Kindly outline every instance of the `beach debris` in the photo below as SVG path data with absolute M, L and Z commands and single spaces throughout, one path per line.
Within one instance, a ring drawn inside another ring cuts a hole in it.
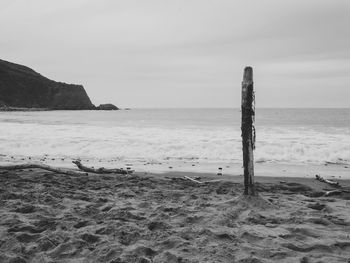
M 326 161 L 324 164 L 325 166 L 330 165 L 346 165 L 348 164 L 347 160 L 340 158 L 338 158 L 337 161 L 329 162 L 331 161 Z
M 198 177 L 198 176 L 194 178 L 188 176 L 184 176 L 180 178 L 177 179 L 179 179 L 186 180 L 200 184 L 204 184 L 217 182 L 221 182 L 223 180 L 214 180 L 202 181 L 198 181 L 202 178 L 200 177 Z
M 199 181 L 188 176 L 184 176 L 183 178 L 190 181 L 200 184 L 203 184 L 203 182 Z
M 112 174 L 110 173 L 118 174 L 122 174 L 124 175 L 133 173 L 134 170 L 130 170 L 130 169 L 127 170 L 115 168 L 110 169 L 102 167 L 98 168 L 88 167 L 83 165 L 80 160 L 75 160 L 71 162 L 73 163 L 81 170 L 85 172 L 87 172 L 99 174 Z
M 222 170 L 223 170 L 221 166 L 220 168 L 219 166 L 217 174 L 218 176 L 222 176 L 223 175 Z
M 315 176 L 317 181 L 323 182 L 336 187 L 340 187 L 340 186 L 339 182 L 334 181 L 326 179 L 325 179 L 319 175 L 317 173 Z
M 78 172 L 70 170 L 67 170 L 42 164 L 19 164 L 17 165 L 0 166 L 1 171 L 2 170 L 14 170 L 33 169 L 41 169 L 53 172 L 60 174 L 64 174 L 74 176 L 80 176 L 84 175 L 85 176 L 89 174 L 80 172 Z

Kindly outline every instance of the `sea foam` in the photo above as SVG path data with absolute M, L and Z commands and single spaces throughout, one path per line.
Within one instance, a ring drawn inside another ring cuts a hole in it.
M 97 126 L 89 124 L 56 124 L 34 123 L 2 122 L 0 132 L 0 153 L 9 156 L 30 156 L 39 158 L 45 155 L 56 158 L 99 158 L 103 160 L 116 159 L 141 160 L 147 162 L 154 162 L 168 160 L 195 160 L 199 162 L 241 163 L 242 154 L 241 135 L 239 127 L 218 126 L 214 127 L 180 126 L 176 128 L 153 125 L 154 126 Z M 256 162 L 308 163 L 319 164 L 328 162 L 335 163 L 350 164 L 350 135 L 348 128 L 338 128 L 336 132 L 324 132 L 309 128 L 301 127 L 275 127 L 257 127 L 257 138 L 255 156 Z

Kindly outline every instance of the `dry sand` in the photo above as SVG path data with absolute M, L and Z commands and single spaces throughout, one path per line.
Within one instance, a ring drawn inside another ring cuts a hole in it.
M 261 196 L 266 201 L 242 199 L 242 177 L 220 177 L 221 182 L 205 184 L 198 184 L 179 179 L 184 173 L 173 173 L 161 175 L 136 174 L 131 176 L 111 175 L 94 175 L 74 177 L 38 170 L 27 170 L 23 171 L 0 171 L 0 262 L 108 262 L 112 263 L 123 262 L 255 262 L 350 262 L 350 197 L 348 193 L 338 197 L 317 197 L 328 185 L 311 179 L 299 178 L 279 178 L 257 177 L 257 185 Z M 202 174 L 202 180 L 219 179 L 215 176 Z M 350 181 L 342 180 L 341 184 L 346 188 L 350 188 Z

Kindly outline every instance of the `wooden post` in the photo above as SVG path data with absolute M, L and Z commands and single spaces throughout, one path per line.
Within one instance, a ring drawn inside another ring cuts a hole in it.
M 241 126 L 242 136 L 243 156 L 244 176 L 244 195 L 256 195 L 257 193 L 254 184 L 254 161 L 253 152 L 255 141 L 254 130 L 253 126 L 254 114 L 255 114 L 253 104 L 254 99 L 253 80 L 253 70 L 251 67 L 247 67 L 244 69 L 244 73 L 242 85 L 242 102 L 241 106 L 242 116 L 242 122 Z

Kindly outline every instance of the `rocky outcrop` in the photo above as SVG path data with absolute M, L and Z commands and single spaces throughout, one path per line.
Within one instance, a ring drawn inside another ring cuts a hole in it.
M 118 110 L 120 109 L 116 106 L 112 104 L 101 104 L 95 108 L 98 110 Z
M 43 108 L 53 110 L 86 110 L 95 109 L 95 107 L 90 100 L 83 86 L 81 85 L 68 84 L 51 80 L 41 75 L 28 67 L 0 60 L 0 106 L 4 107 L 23 108 Z

